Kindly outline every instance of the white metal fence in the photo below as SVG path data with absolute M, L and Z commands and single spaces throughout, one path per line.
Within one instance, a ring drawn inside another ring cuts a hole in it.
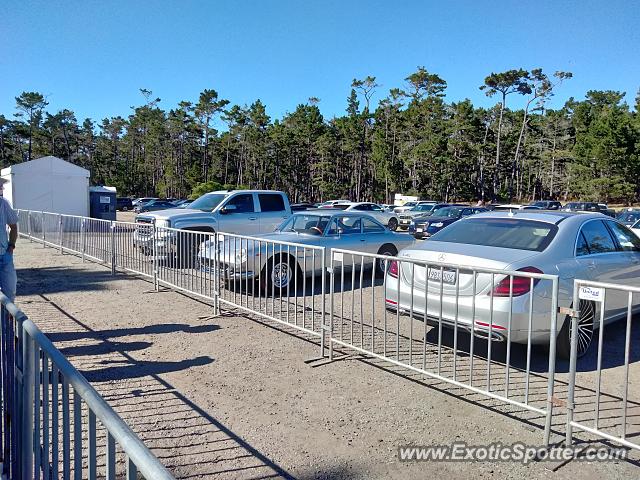
M 571 351 L 569 375 L 570 381 L 567 402 L 566 442 L 570 444 L 573 440 L 573 428 L 579 429 L 600 438 L 619 443 L 628 448 L 640 449 L 640 443 L 637 439 L 640 431 L 636 418 L 640 412 L 640 403 L 629 398 L 630 372 L 631 362 L 638 362 L 637 346 L 631 343 L 633 314 L 637 312 L 634 296 L 640 294 L 640 288 L 608 283 L 583 280 L 575 280 L 573 294 L 575 309 L 572 319 L 571 336 Z M 597 343 L 597 350 L 592 348 L 591 352 L 595 354 L 595 368 L 596 374 L 595 387 L 589 395 L 576 395 L 576 381 L 582 376 L 578 369 L 578 354 L 580 343 L 588 333 L 593 336 L 593 341 Z M 603 348 L 605 335 L 614 331 L 620 338 L 623 349 L 605 352 Z M 614 395 L 602 392 L 602 385 L 609 377 L 618 390 Z M 606 324 L 616 320 L 623 326 L 613 330 L 605 328 Z M 623 368 L 622 374 L 611 370 L 615 365 Z M 589 313 L 584 316 L 582 310 Z M 631 358 L 635 350 L 635 358 Z M 633 430 L 629 432 L 630 424 Z
M 223 306 L 284 324 L 319 339 L 321 355 L 333 358 L 334 349 L 361 353 L 470 391 L 544 416 L 544 444 L 549 445 L 554 411 L 564 400 L 557 398 L 556 341 L 568 313 L 579 323 L 579 309 L 559 308 L 559 277 L 534 271 L 508 271 L 369 254 L 225 233 L 181 230 L 153 223 L 112 222 L 46 213 L 20 211 L 21 235 L 110 266 L 113 271 L 133 272 L 152 280 L 156 288 L 162 285 L 191 294 L 211 302 L 217 314 Z M 639 446 L 625 437 L 628 386 L 630 318 L 628 310 L 623 405 L 614 416 L 621 433 L 611 434 L 598 423 L 599 387 L 594 396 L 595 423 L 592 427 L 573 414 L 577 404 L 575 351 L 570 365 L 567 406 L 566 441 L 571 442 L 574 427 L 635 449 Z M 548 348 L 548 358 L 533 372 L 532 359 L 535 344 Z M 579 305 L 578 291 L 590 282 L 576 280 L 573 305 Z M 596 374 L 600 383 L 602 352 L 600 348 Z M 634 293 L 639 290 L 616 285 L 605 286 Z M 573 349 L 579 343 L 580 335 L 572 339 Z
M 26 315 L 0 293 L 0 319 L 2 326 L 0 337 L 0 355 L 1 363 L 0 404 L 2 412 L 0 423 L 0 458 L 3 478 L 28 480 L 33 479 L 114 479 L 138 480 L 138 473 L 149 479 L 174 479 L 135 434 L 84 378 Z

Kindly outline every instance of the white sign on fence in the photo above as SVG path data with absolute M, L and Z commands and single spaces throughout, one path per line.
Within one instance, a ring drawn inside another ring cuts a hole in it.
M 579 298 L 583 300 L 589 300 L 598 302 L 602 302 L 604 290 L 605 289 L 587 286 L 581 286 L 579 292 Z

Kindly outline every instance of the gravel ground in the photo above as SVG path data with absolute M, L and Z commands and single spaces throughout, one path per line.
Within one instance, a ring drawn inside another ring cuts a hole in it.
M 350 479 L 447 477 L 452 478 L 545 478 L 564 479 L 639 478 L 640 472 L 635 461 L 592 463 L 573 461 L 555 470 L 557 463 L 449 462 L 402 463 L 396 457 L 399 445 L 440 445 L 460 441 L 475 445 L 497 442 L 541 445 L 543 417 L 371 358 L 338 354 L 335 362 L 311 361 L 320 355 L 316 339 L 270 321 L 242 316 L 229 310 L 214 318 L 209 304 L 163 288 L 156 293 L 150 283 L 122 273 L 112 277 L 108 269 L 22 239 L 15 257 L 19 278 L 17 302 L 125 419 L 177 478 L 333 478 Z M 579 377 L 578 397 L 588 407 L 596 379 L 588 359 Z M 602 381 L 603 391 L 618 395 L 622 368 L 618 361 L 610 361 Z M 619 338 L 608 338 L 604 348 L 609 358 L 619 357 Z M 617 401 L 608 395 L 602 403 L 615 418 Z M 630 431 L 638 427 L 638 412 L 629 411 Z M 638 387 L 632 382 L 629 395 L 632 400 L 640 399 Z M 543 393 L 546 383 L 543 376 L 534 382 Z M 565 417 L 554 417 L 554 426 L 561 427 Z M 558 401 L 561 406 L 563 388 L 558 388 Z

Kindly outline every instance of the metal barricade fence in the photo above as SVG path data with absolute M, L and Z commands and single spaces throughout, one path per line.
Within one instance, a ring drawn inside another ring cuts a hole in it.
M 522 271 L 508 271 L 370 254 L 332 248 L 330 266 L 330 306 L 329 321 L 331 358 L 334 345 L 346 347 L 437 379 L 545 416 L 544 443 L 549 444 L 552 417 L 556 353 L 555 349 L 558 300 L 558 276 Z M 549 345 L 548 378 L 533 374 L 531 370 L 531 351 L 534 342 Z M 514 355 L 515 344 L 523 344 Z
M 326 304 L 326 266 L 328 250 L 323 247 L 226 233 L 216 233 L 214 245 L 204 245 L 197 254 L 201 268 L 214 271 L 219 302 L 291 327 L 320 338 L 320 349 L 324 354 L 324 324 Z
M 131 222 L 125 222 L 118 221 L 112 222 L 111 229 L 113 237 L 113 258 L 114 264 L 112 268 L 133 273 L 152 279 L 154 278 L 154 270 L 155 264 L 152 257 L 148 253 L 139 243 L 140 229 L 138 224 Z
M 570 445 L 573 441 L 573 429 L 575 428 L 607 440 L 619 443 L 628 448 L 640 449 L 640 443 L 629 439 L 640 435 L 640 427 L 634 419 L 640 411 L 640 399 L 630 400 L 629 395 L 631 356 L 634 349 L 631 340 L 633 314 L 638 312 L 637 296 L 640 292 L 640 288 L 615 284 L 577 279 L 574 282 L 573 301 L 574 309 L 571 321 L 571 351 L 569 371 L 569 386 L 567 403 L 566 443 Z M 591 348 L 589 352 L 596 355 L 596 377 L 594 390 L 581 389 L 580 395 L 576 395 L 576 382 L 582 376 L 578 369 L 578 353 L 591 342 L 591 337 L 595 343 L 597 337 L 597 351 Z M 605 335 L 619 335 L 624 332 L 624 350 L 613 351 L 609 349 L 605 352 L 603 348 Z M 606 327 L 612 320 L 623 324 L 624 328 L 611 329 Z M 602 387 L 605 381 L 609 389 L 618 390 L 619 395 L 604 393 Z M 624 367 L 622 372 L 616 371 L 614 367 Z M 633 373 L 638 374 L 637 368 Z
M 215 303 L 215 288 L 213 270 L 202 268 L 199 262 L 198 253 L 203 245 L 214 245 L 215 234 L 208 232 L 202 232 L 155 226 L 150 235 L 138 235 L 137 240 L 139 248 L 145 249 L 152 259 L 158 284 L 162 284 L 191 294 Z
M 291 327 L 320 338 L 321 355 L 325 355 L 326 338 L 331 359 L 335 346 L 344 347 L 545 416 L 544 443 L 549 443 L 553 405 L 558 322 L 563 322 L 566 311 L 558 313 L 558 277 L 530 271 L 508 271 L 400 258 L 233 234 L 183 230 L 147 223 L 116 222 L 22 210 L 19 214 L 21 235 L 111 266 L 152 279 L 156 288 L 161 284 L 212 301 L 216 315 L 223 304 Z M 611 433 L 600 417 L 602 364 L 602 336 L 599 347 L 593 427 L 584 420 L 589 404 L 576 404 L 577 359 L 575 353 L 571 361 L 566 438 L 569 443 L 576 428 L 635 449 L 639 445 L 628 440 L 627 421 L 630 356 L 630 313 L 628 309 L 621 405 L 620 434 Z M 532 347 L 540 343 L 549 348 L 548 364 L 532 369 Z M 630 297 L 640 289 L 577 280 L 575 298 L 583 285 L 626 292 Z M 580 341 L 580 335 L 570 339 L 574 351 Z
M 147 479 L 174 479 L 171 475 L 126 424 L 38 328 L 13 304 L 0 293 L 2 320 L 2 422 L 2 458 L 4 474 L 13 479 L 87 478 L 93 480 L 100 478 L 111 480 L 118 478 L 137 479 L 139 473 Z M 104 456 L 104 464 L 97 460 Z

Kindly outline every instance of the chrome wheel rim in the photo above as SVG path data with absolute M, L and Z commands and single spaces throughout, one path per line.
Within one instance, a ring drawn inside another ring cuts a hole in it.
M 397 220 L 393 219 L 390 219 L 388 223 L 388 227 L 392 230 L 394 230 L 397 228 L 398 224 Z
M 288 286 L 290 280 L 292 275 L 292 271 L 291 266 L 287 263 L 282 262 L 276 264 L 272 270 L 271 279 L 273 283 L 276 288 L 284 288 Z
M 385 265 L 389 265 L 389 260 L 387 259 L 376 259 L 378 271 L 383 274 L 386 272 Z M 394 253 L 387 251 L 385 251 L 380 253 L 380 255 L 390 257 L 394 256 Z
M 577 351 L 577 356 L 580 357 L 586 354 L 593 338 L 595 314 L 595 307 L 593 302 L 584 301 L 580 301 L 579 308 L 580 312 L 580 316 L 578 320 Z M 572 333 L 570 327 L 570 335 Z

